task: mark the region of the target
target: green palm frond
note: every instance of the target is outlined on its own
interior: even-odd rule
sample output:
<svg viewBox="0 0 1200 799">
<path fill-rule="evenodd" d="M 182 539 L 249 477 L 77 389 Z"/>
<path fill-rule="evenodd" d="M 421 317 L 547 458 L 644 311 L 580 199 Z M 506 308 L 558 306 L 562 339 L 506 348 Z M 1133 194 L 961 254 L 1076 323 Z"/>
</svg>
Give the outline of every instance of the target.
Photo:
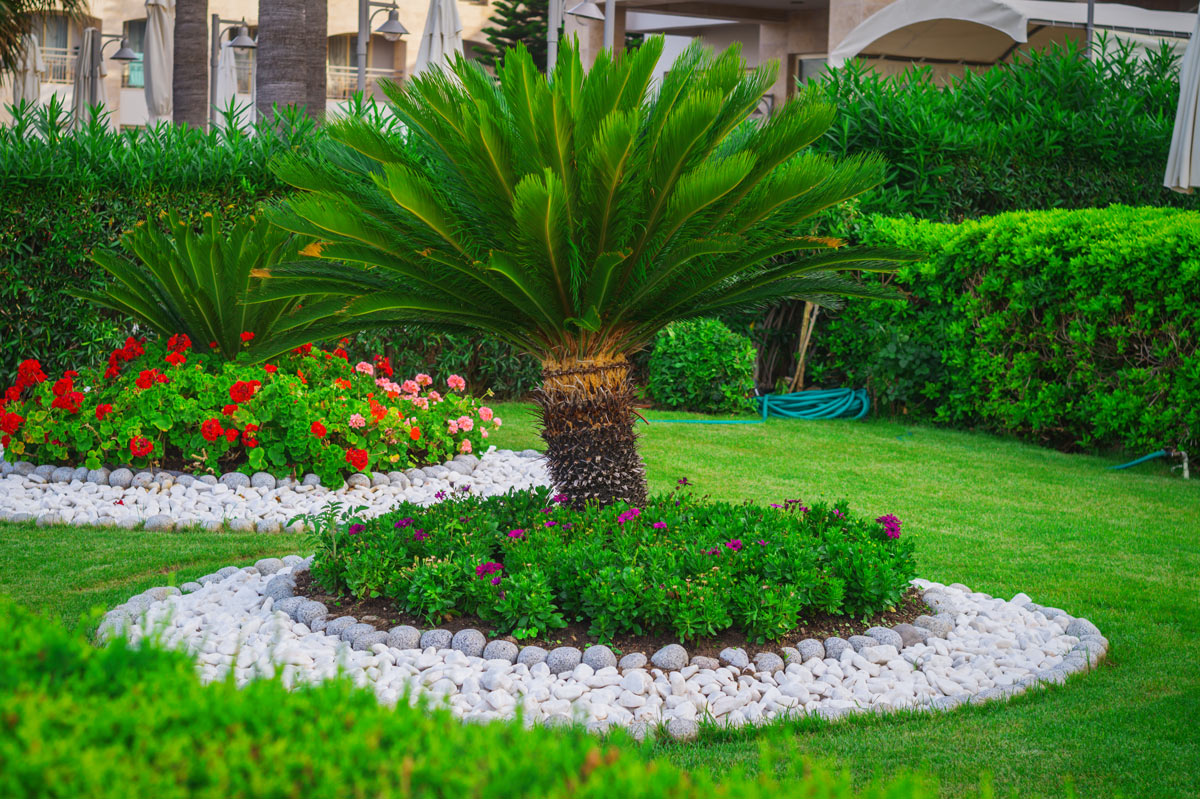
<svg viewBox="0 0 1200 799">
<path fill-rule="evenodd" d="M 328 140 L 307 156 L 288 154 L 274 164 L 281 179 L 304 191 L 272 216 L 276 224 L 295 233 L 319 237 L 326 265 L 287 265 L 274 268 L 261 297 L 281 299 L 321 293 L 341 298 L 325 325 L 409 324 L 485 330 L 544 358 L 637 350 L 669 321 L 701 314 L 756 308 L 783 298 L 803 298 L 830 305 L 841 298 L 897 296 L 847 273 L 891 270 L 915 255 L 899 250 L 860 250 L 809 235 L 812 216 L 879 183 L 884 165 L 872 156 L 836 161 L 805 150 L 831 125 L 836 109 L 814 92 L 802 92 L 761 123 L 748 119 L 777 75 L 772 64 L 748 71 L 736 47 L 716 55 L 697 43 L 680 55 L 658 86 L 651 86 L 663 39 L 655 38 L 614 60 L 606 51 L 585 71 L 575 42 L 565 40 L 554 73 L 543 77 L 521 47 L 509 52 L 495 80 L 466 59 L 384 90 L 405 132 L 395 139 L 358 118 L 331 123 Z"/>
</svg>

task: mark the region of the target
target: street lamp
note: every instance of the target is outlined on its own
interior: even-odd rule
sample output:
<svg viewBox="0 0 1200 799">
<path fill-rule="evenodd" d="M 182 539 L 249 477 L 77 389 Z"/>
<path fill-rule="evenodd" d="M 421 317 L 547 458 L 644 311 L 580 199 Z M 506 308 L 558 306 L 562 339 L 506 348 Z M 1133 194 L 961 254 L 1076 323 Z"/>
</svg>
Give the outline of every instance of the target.
<svg viewBox="0 0 1200 799">
<path fill-rule="evenodd" d="M 375 31 L 389 41 L 395 42 L 409 32 L 398 19 L 398 8 L 395 2 L 380 2 L 376 0 L 359 0 L 359 17 L 356 52 L 357 84 L 357 92 L 361 93 L 365 92 L 368 48 L 371 21 L 383 10 L 388 10 L 388 19 Z"/>
<path fill-rule="evenodd" d="M 603 47 L 612 51 L 614 46 L 615 24 L 615 0 L 606 0 L 603 12 L 594 0 L 584 0 L 565 12 L 568 15 L 604 22 Z M 552 71 L 556 65 L 558 49 L 558 30 L 562 25 L 561 0 L 550 0 L 548 38 L 547 72 Z"/>
<path fill-rule="evenodd" d="M 103 60 L 103 51 L 106 46 L 114 41 L 119 42 L 119 47 L 110 58 L 115 61 L 126 62 L 137 61 L 139 58 L 138 54 L 129 47 L 127 39 L 117 34 L 101 34 L 102 43 L 100 48 L 101 60 Z"/>
<path fill-rule="evenodd" d="M 219 14 L 212 14 L 211 19 L 211 47 L 209 88 L 210 92 L 209 120 L 210 126 L 215 123 L 216 113 L 218 72 L 221 42 L 221 37 L 228 32 L 236 30 L 237 34 L 230 42 L 231 47 L 238 50 L 250 50 L 256 48 L 256 41 L 249 36 L 249 28 L 244 18 L 240 21 L 221 19 Z M 222 30 L 222 25 L 228 26 Z"/>
</svg>

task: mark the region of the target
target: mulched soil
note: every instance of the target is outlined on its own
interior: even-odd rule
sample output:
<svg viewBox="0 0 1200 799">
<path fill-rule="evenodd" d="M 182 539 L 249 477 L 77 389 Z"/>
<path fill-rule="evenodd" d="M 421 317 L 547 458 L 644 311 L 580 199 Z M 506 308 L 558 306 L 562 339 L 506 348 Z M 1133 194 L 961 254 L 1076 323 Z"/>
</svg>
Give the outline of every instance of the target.
<svg viewBox="0 0 1200 799">
<path fill-rule="evenodd" d="M 875 626 L 891 627 L 901 623 L 910 623 L 919 616 L 929 612 L 917 589 L 911 588 L 894 609 L 872 616 L 865 620 L 830 614 L 814 614 L 773 644 L 750 644 L 744 634 L 734 630 L 727 630 L 717 636 L 685 642 L 670 634 L 654 635 L 620 635 L 607 644 L 617 653 L 643 652 L 648 655 L 669 644 L 681 643 L 691 656 L 715 657 L 726 647 L 743 647 L 751 656 L 760 651 L 777 652 L 779 647 L 792 646 L 806 638 L 824 639 L 834 636 L 848 638 Z M 309 572 L 298 575 L 295 594 L 324 603 L 328 607 L 330 618 L 349 615 L 384 631 L 399 625 L 410 625 L 422 630 L 430 629 L 429 623 L 398 610 L 393 602 L 385 598 L 359 600 L 331 595 L 313 583 Z M 601 641 L 589 635 L 587 623 L 574 623 L 554 631 L 551 637 L 518 640 L 510 636 L 498 636 L 521 646 L 534 644 L 549 649 L 561 646 L 571 646 L 581 649 Z M 442 621 L 437 627 L 454 632 L 468 628 L 478 629 L 491 639 L 489 623 L 475 616 L 459 616 Z"/>
</svg>

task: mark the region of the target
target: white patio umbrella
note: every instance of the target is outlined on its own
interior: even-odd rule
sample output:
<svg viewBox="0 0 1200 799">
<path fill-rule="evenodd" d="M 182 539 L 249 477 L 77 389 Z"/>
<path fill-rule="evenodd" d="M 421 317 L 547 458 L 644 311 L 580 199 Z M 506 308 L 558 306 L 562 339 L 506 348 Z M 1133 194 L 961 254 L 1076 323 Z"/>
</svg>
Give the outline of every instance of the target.
<svg viewBox="0 0 1200 799">
<path fill-rule="evenodd" d="M 148 123 L 152 125 L 159 121 L 172 119 L 173 108 L 172 97 L 173 69 L 173 35 L 176 0 L 145 0 L 146 23 L 143 60 L 144 90 L 148 116 Z"/>
<path fill-rule="evenodd" d="M 94 28 L 85 28 L 83 33 L 74 67 L 74 75 L 72 105 L 72 111 L 75 127 L 82 127 L 89 119 L 89 108 L 94 105 L 104 105 L 106 101 L 103 79 L 107 74 L 101 55 L 100 32 Z"/>
<path fill-rule="evenodd" d="M 431 0 L 421 40 L 414 72 L 418 74 L 431 67 L 448 65 L 455 54 L 463 54 L 462 32 L 463 27 L 458 14 L 455 0 Z"/>
<path fill-rule="evenodd" d="M 236 99 L 237 91 L 237 71 L 234 51 L 229 42 L 225 42 L 221 44 L 218 60 L 215 100 L 217 114 L 215 118 L 215 124 L 220 127 L 224 126 L 225 118 L 222 112 L 228 108 L 231 101 Z"/>
<path fill-rule="evenodd" d="M 1184 193 L 1192 193 L 1192 187 L 1200 186 L 1200 110 L 1200 14 L 1198 14 L 1195 28 L 1182 60 L 1180 71 L 1180 95 L 1169 153 L 1164 182 L 1167 188 Z"/>
<path fill-rule="evenodd" d="M 16 64 L 13 87 L 13 98 L 14 104 L 20 104 L 23 100 L 33 104 L 39 102 L 42 75 L 47 71 L 36 36 L 32 34 L 25 34 L 22 38 L 22 50 Z"/>
</svg>

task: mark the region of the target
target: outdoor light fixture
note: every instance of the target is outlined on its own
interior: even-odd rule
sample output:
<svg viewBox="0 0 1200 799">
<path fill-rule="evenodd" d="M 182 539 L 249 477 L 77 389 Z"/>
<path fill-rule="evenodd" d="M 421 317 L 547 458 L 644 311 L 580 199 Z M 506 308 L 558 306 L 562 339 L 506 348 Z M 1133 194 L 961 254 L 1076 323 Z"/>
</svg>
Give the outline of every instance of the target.
<svg viewBox="0 0 1200 799">
<path fill-rule="evenodd" d="M 211 14 L 210 58 L 209 93 L 210 98 L 208 116 L 210 126 L 216 122 L 217 87 L 220 50 L 222 37 L 227 34 L 236 33 L 229 44 L 232 49 L 246 51 L 257 49 L 257 43 L 249 34 L 249 27 L 245 19 L 239 21 L 220 18 L 220 14 Z"/>
<path fill-rule="evenodd" d="M 104 47 L 113 42 L 119 42 L 119 47 L 110 58 L 115 61 L 124 62 L 140 61 L 140 56 L 129 47 L 127 39 L 115 34 L 101 34 L 101 54 Z"/>
<path fill-rule="evenodd" d="M 603 21 L 605 18 L 604 14 L 596 3 L 591 0 L 585 0 L 566 11 L 566 14 L 599 21 Z"/>
<path fill-rule="evenodd" d="M 249 36 L 249 28 L 243 19 L 243 24 L 237 28 L 237 36 L 230 42 L 230 46 L 235 49 L 253 49 L 257 47 L 256 41 Z"/>
<path fill-rule="evenodd" d="M 398 11 L 394 6 L 389 12 L 387 21 L 380 25 L 374 32 L 382 36 L 388 41 L 394 42 L 399 40 L 402 36 L 408 34 L 409 32 L 398 19 Z"/>
</svg>

